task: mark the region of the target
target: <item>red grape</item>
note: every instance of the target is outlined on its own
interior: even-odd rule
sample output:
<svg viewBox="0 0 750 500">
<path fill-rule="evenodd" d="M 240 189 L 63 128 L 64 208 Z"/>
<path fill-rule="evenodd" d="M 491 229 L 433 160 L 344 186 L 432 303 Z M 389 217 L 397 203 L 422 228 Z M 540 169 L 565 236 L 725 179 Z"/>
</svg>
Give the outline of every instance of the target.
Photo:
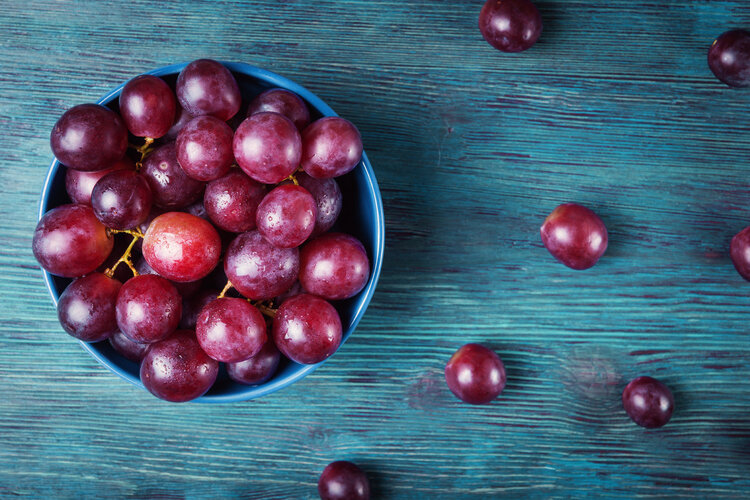
<svg viewBox="0 0 750 500">
<path fill-rule="evenodd" d="M 299 167 L 302 144 L 299 133 L 293 123 L 285 116 L 275 113 L 264 112 L 255 114 L 245 119 L 236 131 L 233 140 L 233 150 L 236 161 L 246 174 L 259 182 L 267 184 L 277 184 L 293 173 Z"/>
<path fill-rule="evenodd" d="M 631 381 L 624 390 L 622 396 L 623 406 L 626 412 L 635 423 L 645 428 L 655 428 L 664 426 L 671 418 L 674 408 L 674 398 L 668 387 L 658 380 L 645 376 L 641 376 Z"/>
<path fill-rule="evenodd" d="M 101 273 L 91 273 L 84 277 L 74 280 L 63 292 L 58 303 L 58 318 L 64 330 L 74 337 L 87 342 L 97 342 L 108 338 L 118 330 L 115 314 L 115 303 L 122 283 Z"/>
<path fill-rule="evenodd" d="M 351 122 L 339 117 L 325 117 L 314 122 L 305 129 L 302 134 L 302 148 L 301 165 L 306 173 L 315 178 L 329 178 L 341 176 L 355 168 L 361 159 L 363 151 L 362 139 L 358 130 Z"/>
<path fill-rule="evenodd" d="M 583 270 L 592 267 L 606 251 L 608 243 L 608 234 L 605 225 L 594 212 L 583 206 L 571 203 L 559 205 L 545 220 L 540 231 L 543 244 L 556 259 L 572 269 Z"/>
<path fill-rule="evenodd" d="M 232 145 L 234 131 L 226 123 L 212 116 L 199 116 L 187 123 L 180 132 L 176 141 L 176 151 L 178 162 L 188 176 L 201 181 L 210 181 L 219 178 L 227 173 L 234 160 Z"/>
<path fill-rule="evenodd" d="M 73 203 L 86 204 L 91 205 L 91 194 L 96 183 L 103 177 L 109 173 L 120 170 L 134 170 L 135 167 L 133 161 L 126 157 L 116 162 L 111 166 L 102 170 L 91 172 L 82 171 L 73 169 L 66 169 L 66 190 Z"/>
<path fill-rule="evenodd" d="M 291 184 L 277 186 L 265 196 L 258 207 L 256 215 L 256 223 L 258 230 L 264 238 L 274 245 L 281 248 L 292 248 L 301 245 L 311 234 L 315 226 L 317 211 L 315 200 L 309 192 L 302 187 Z"/>
<path fill-rule="evenodd" d="M 201 396 L 209 390 L 217 378 L 219 366 L 217 361 L 210 358 L 200 347 L 192 332 L 187 330 L 179 330 L 173 335 L 166 339 L 151 345 L 141 363 L 140 372 L 140 378 L 146 389 L 159 398 L 172 402 L 185 402 Z"/>
<path fill-rule="evenodd" d="M 187 298 L 183 295 L 183 301 L 182 314 L 179 326 L 179 328 L 184 329 L 195 330 L 197 319 L 199 315 L 205 306 L 217 298 L 219 292 L 212 289 L 204 290 L 191 297 Z"/>
<path fill-rule="evenodd" d="M 191 121 L 194 117 L 185 111 L 179 103 L 177 102 L 174 122 L 168 132 L 163 136 L 165 140 L 170 141 L 175 141 L 179 133 L 186 124 Z"/>
<path fill-rule="evenodd" d="M 258 353 L 247 360 L 234 363 L 228 363 L 226 367 L 229 377 L 236 382 L 249 385 L 255 385 L 263 383 L 269 380 L 274 374 L 280 362 L 280 353 L 271 339 L 269 338 Z"/>
<path fill-rule="evenodd" d="M 256 212 L 259 204 L 266 194 L 266 187 L 252 179 L 238 169 L 233 169 L 226 175 L 209 183 L 204 194 L 204 207 L 210 219 L 215 225 L 224 230 L 237 233 L 250 230 L 256 228 Z"/>
<path fill-rule="evenodd" d="M 196 325 L 196 337 L 203 350 L 212 358 L 222 362 L 236 362 L 243 361 L 257 354 L 267 340 L 266 325 L 264 317 L 260 311 L 243 299 L 223 297 L 209 302 L 199 314 Z"/>
<path fill-rule="evenodd" d="M 208 59 L 199 59 L 190 63 L 180 72 L 176 84 L 176 93 L 181 106 L 192 116 L 210 115 L 226 121 L 233 117 L 239 110 L 241 103 L 241 94 L 237 83 L 230 71 L 219 62 Z"/>
<path fill-rule="evenodd" d="M 152 75 L 139 75 L 126 83 L 119 98 L 119 107 L 122 118 L 130 132 L 137 137 L 159 138 L 165 135 L 170 129 L 175 119 L 176 103 L 175 96 L 170 87 L 162 79 Z"/>
<path fill-rule="evenodd" d="M 263 112 L 274 112 L 285 116 L 291 120 L 300 132 L 310 123 L 310 113 L 304 101 L 297 95 L 287 90 L 275 88 L 265 91 L 254 99 L 248 107 L 247 116 Z"/>
<path fill-rule="evenodd" d="M 542 19 L 535 5 L 530 0 L 487 0 L 480 13 L 479 20 L 479 28 L 486 41 L 495 48 L 504 52 L 520 52 L 528 49 L 537 41 L 542 31 Z"/>
<path fill-rule="evenodd" d="M 708 64 L 715 76 L 724 83 L 733 87 L 745 87 L 750 86 L 750 32 L 743 30 L 731 30 L 720 35 L 711 46 L 708 53 Z"/>
<path fill-rule="evenodd" d="M 63 164 L 69 168 L 86 171 L 95 171 L 107 168 L 124 157 L 128 144 L 127 130 L 121 119 L 117 114 L 105 107 L 94 104 L 83 104 L 74 107 L 64 113 L 54 126 L 50 138 L 51 148 L 56 158 Z"/>
<path fill-rule="evenodd" d="M 300 266 L 299 279 L 303 289 L 308 292 L 322 297 L 329 300 L 337 300 L 349 298 L 360 292 L 367 283 L 369 276 L 369 261 L 364 246 L 354 237 L 341 233 L 327 233 L 311 241 L 302 248 L 300 255 Z"/>
<path fill-rule="evenodd" d="M 221 251 L 221 240 L 215 228 L 208 222 L 196 216 L 181 212 L 169 212 L 159 216 L 151 222 L 143 240 L 142 252 L 149 265 L 160 275 L 172 281 L 181 282 L 195 281 L 209 274 L 219 262 Z"/>
<path fill-rule="evenodd" d="M 144 161 L 140 172 L 148 180 L 153 196 L 153 201 L 156 206 L 166 209 L 176 209 L 185 207 L 196 201 L 202 196 L 205 184 L 188 176 L 179 164 L 176 153 L 176 147 L 174 142 L 170 142 L 153 151 Z"/>
<path fill-rule="evenodd" d="M 32 245 L 34 255 L 42 268 L 55 275 L 66 277 L 79 277 L 93 271 L 106 260 L 113 248 L 113 239 L 108 237 L 106 228 L 96 217 L 90 206 L 77 204 L 66 204 L 53 209 L 45 214 L 39 222 L 35 230 Z"/>
<path fill-rule="evenodd" d="M 151 343 L 164 339 L 177 329 L 181 316 L 182 299 L 174 286 L 167 280 L 159 276 L 146 274 L 134 277 L 124 283 L 118 295 L 116 303 L 116 312 L 117 324 L 122 332 L 133 341 L 143 343 Z"/>
<path fill-rule="evenodd" d="M 738 273 L 746 280 L 750 281 L 750 226 L 744 229 L 732 238 L 730 246 L 730 253 L 731 259 Z"/>
<path fill-rule="evenodd" d="M 181 282 L 169 281 L 177 290 L 180 295 L 184 299 L 192 297 L 201 289 L 203 283 L 201 279 L 189 282 Z M 147 262 L 144 257 L 140 257 L 134 264 L 137 271 L 140 275 L 150 274 L 151 275 L 159 275 Z M 217 291 L 214 295 L 218 295 Z M 190 330 L 194 328 L 186 328 Z"/>
<path fill-rule="evenodd" d="M 99 180 L 93 190 L 91 198 L 92 207 L 97 218 L 109 228 L 121 230 L 134 228 L 146 220 L 150 212 L 152 201 L 152 194 L 147 180 L 141 175 L 133 170 L 117 170 L 106 175 Z"/>
<path fill-rule="evenodd" d="M 486 404 L 492 401 L 503 391 L 506 381 L 506 375 L 504 365 L 495 352 L 481 345 L 471 343 L 463 346 L 453 354 L 445 368 L 445 376 L 448 387 L 455 396 L 465 402 L 472 404 Z"/>
<path fill-rule="evenodd" d="M 109 342 L 113 349 L 128 360 L 139 363 L 143 358 L 150 344 L 144 344 L 132 341 L 128 337 L 118 330 L 109 338 Z"/>
<path fill-rule="evenodd" d="M 317 209 L 317 215 L 314 229 L 311 236 L 317 236 L 329 230 L 335 223 L 341 211 L 343 204 L 342 194 L 337 182 L 333 178 L 325 179 L 318 179 L 311 177 L 303 172 L 296 174 L 299 185 L 308 190 L 315 200 Z"/>
<path fill-rule="evenodd" d="M 239 235 L 234 239 L 227 249 L 224 261 L 224 271 L 236 290 L 246 297 L 255 300 L 262 300 L 271 299 L 288 290 L 297 279 L 299 270 L 299 252 L 296 248 L 288 249 L 282 249 L 274 246 L 263 238 L 259 231 L 250 231 Z"/>
<path fill-rule="evenodd" d="M 345 461 L 336 461 L 329 464 L 320 475 L 318 483 L 318 490 L 321 500 L 369 500 L 370 496 L 370 486 L 367 477 L 364 473 L 358 466 L 351 462 Z"/>
<path fill-rule="evenodd" d="M 278 349 L 286 356 L 297 363 L 306 364 L 313 364 L 323 361 L 335 352 L 341 343 L 342 335 L 342 325 L 337 311 L 331 304 L 316 296 L 308 294 L 301 294 L 288 299 L 280 305 L 273 322 L 273 338 Z"/>
</svg>

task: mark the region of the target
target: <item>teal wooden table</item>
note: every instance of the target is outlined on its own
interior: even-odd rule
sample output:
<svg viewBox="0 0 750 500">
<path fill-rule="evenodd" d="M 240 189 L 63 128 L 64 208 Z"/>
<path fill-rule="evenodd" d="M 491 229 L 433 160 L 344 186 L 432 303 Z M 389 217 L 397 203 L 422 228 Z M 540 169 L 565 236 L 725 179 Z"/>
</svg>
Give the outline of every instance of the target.
<svg viewBox="0 0 750 500">
<path fill-rule="evenodd" d="M 359 462 L 369 475 L 377 498 L 612 497 L 740 497 L 750 494 L 750 286 L 734 270 L 727 254 L 730 237 L 750 223 L 750 92 L 727 89 L 711 75 L 705 51 L 717 35 L 732 27 L 750 27 L 750 5 L 746 1 L 538 0 L 546 28 L 538 44 L 521 55 L 502 55 L 483 41 L 476 25 L 482 1 L 326 0 L 182 2 L 7 0 L 0 10 L 0 220 L 2 224 L 0 271 L 0 497 L 315 498 L 318 473 L 333 459 Z M 200 57 L 246 62 L 283 74 L 310 88 L 359 127 L 383 193 L 387 231 L 386 258 L 379 287 L 359 329 L 328 363 L 298 384 L 257 401 L 225 405 L 167 404 L 120 380 L 100 366 L 62 331 L 30 248 L 38 197 L 51 156 L 47 136 L 60 113 L 75 104 L 93 101 L 118 84 L 147 69 Z M 541 245 L 538 229 L 546 214 L 563 201 L 577 201 L 597 211 L 610 229 L 610 247 L 593 269 L 577 273 L 555 262 Z M 508 386 L 497 402 L 481 408 L 460 404 L 446 388 L 441 370 L 453 351 L 470 340 L 494 347 L 507 364 Z M 650 431 L 635 426 L 621 410 L 620 395 L 626 381 L 643 373 L 662 379 L 675 392 L 676 413 L 665 429 Z"/>
</svg>

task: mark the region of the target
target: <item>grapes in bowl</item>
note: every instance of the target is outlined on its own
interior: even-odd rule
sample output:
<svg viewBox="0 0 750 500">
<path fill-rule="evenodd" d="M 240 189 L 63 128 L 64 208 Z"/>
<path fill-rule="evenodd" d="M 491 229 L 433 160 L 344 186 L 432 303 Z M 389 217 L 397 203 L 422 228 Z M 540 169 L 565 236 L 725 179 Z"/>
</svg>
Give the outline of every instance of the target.
<svg viewBox="0 0 750 500">
<path fill-rule="evenodd" d="M 248 400 L 272 393 L 306 376 L 332 355 L 355 330 L 373 295 L 383 263 L 384 217 L 379 187 L 355 126 L 342 118 L 312 92 L 286 78 L 248 64 L 200 60 L 151 70 L 116 88 L 94 104 L 74 106 L 58 120 L 50 138 L 54 156 L 42 192 L 33 246 L 64 330 L 74 336 L 91 355 L 112 372 L 166 400 L 214 403 Z M 338 270 L 347 277 L 337 289 L 335 275 Z M 300 284 L 303 272 L 309 289 Z"/>
</svg>

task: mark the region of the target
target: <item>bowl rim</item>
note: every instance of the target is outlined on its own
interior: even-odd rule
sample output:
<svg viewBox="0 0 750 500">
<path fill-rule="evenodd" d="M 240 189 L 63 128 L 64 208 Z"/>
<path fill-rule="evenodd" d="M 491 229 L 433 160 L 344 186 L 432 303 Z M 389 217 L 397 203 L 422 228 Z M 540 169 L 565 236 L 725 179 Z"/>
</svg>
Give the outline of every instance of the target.
<svg viewBox="0 0 750 500">
<path fill-rule="evenodd" d="M 342 340 L 337 352 L 357 327 L 373 296 L 382 268 L 385 238 L 384 230 L 385 226 L 381 193 L 370 162 L 364 150 L 361 162 L 368 191 L 374 199 L 375 211 L 375 237 L 373 250 L 371 275 L 364 289 L 359 293 L 358 306 L 355 311 L 351 323 L 342 336 Z M 274 378 L 260 385 L 249 386 L 244 390 L 234 394 L 205 395 L 190 401 L 197 403 L 224 403 L 252 400 L 275 392 L 294 383 L 308 375 L 337 353 L 319 363 L 311 365 L 302 365 L 301 369 L 284 377 Z M 245 63 L 218 61 L 231 71 L 243 74 L 291 91 L 302 97 L 314 107 L 324 116 L 339 116 L 336 112 L 315 94 L 304 87 L 289 79 L 268 70 Z M 139 377 L 135 377 L 112 362 L 90 343 L 79 340 L 84 349 L 102 365 L 121 378 L 142 389 L 146 390 Z M 56 175 L 61 164 L 54 156 L 46 176 L 39 201 L 38 221 L 45 215 L 52 182 Z M 156 76 L 172 75 L 179 72 L 190 62 L 185 62 L 163 66 L 143 73 Z M 59 299 L 52 281 L 52 274 L 41 268 L 46 287 L 56 308 Z M 127 82 L 123 82 L 96 102 L 100 105 L 105 105 L 118 96 Z"/>
</svg>

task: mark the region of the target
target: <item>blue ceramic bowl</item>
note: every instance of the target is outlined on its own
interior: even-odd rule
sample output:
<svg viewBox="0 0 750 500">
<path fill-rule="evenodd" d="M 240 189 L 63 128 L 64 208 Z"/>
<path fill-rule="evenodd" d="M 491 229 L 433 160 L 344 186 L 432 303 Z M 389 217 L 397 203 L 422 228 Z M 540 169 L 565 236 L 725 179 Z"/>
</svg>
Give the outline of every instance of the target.
<svg viewBox="0 0 750 500">
<path fill-rule="evenodd" d="M 336 303 L 344 327 L 343 342 L 351 335 L 364 314 L 376 287 L 382 265 L 384 246 L 384 221 L 382 200 L 375 176 L 367 156 L 363 154 L 362 162 L 350 173 L 337 179 L 344 197 L 344 204 L 340 218 L 333 230 L 346 232 L 360 239 L 366 248 L 371 262 L 371 273 L 369 281 L 363 290 L 355 297 Z M 315 94 L 292 81 L 271 72 L 247 64 L 224 62 L 238 81 L 243 97 L 243 105 L 238 115 L 244 116 L 247 106 L 254 96 L 269 88 L 284 88 L 296 93 L 307 102 L 313 120 L 323 116 L 336 116 L 335 112 Z M 299 380 L 313 371 L 320 365 L 302 365 L 291 362 L 282 362 L 275 376 L 264 384 L 253 386 L 237 384 L 230 380 L 223 369 L 211 391 L 195 401 L 209 403 L 234 402 L 252 399 L 272 393 Z M 125 359 L 113 350 L 108 341 L 90 344 L 81 341 L 82 346 L 104 366 L 127 381 L 145 389 L 140 381 L 138 365 Z M 65 168 L 55 159 L 50 166 L 40 200 L 39 217 L 54 207 L 70 202 L 65 189 Z M 51 275 L 44 270 L 44 280 L 55 304 L 70 280 Z M 147 72 L 161 77 L 173 85 L 179 73 L 188 63 L 167 66 Z M 119 96 L 124 84 L 110 92 L 97 102 L 117 111 Z"/>
</svg>

